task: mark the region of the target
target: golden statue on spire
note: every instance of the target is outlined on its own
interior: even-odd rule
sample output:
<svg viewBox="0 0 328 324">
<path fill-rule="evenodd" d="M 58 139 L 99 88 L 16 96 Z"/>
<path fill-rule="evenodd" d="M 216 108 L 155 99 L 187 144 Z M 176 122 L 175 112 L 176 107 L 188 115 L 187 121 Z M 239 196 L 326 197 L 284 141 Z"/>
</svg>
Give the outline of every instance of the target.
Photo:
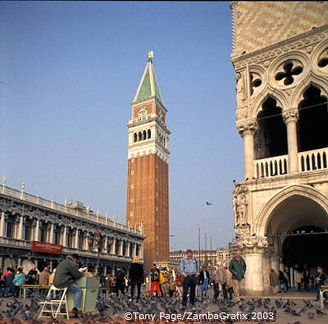
<svg viewBox="0 0 328 324">
<path fill-rule="evenodd" d="M 148 54 L 148 58 L 151 59 L 153 58 L 154 54 L 154 52 L 153 51 L 149 51 Z"/>
</svg>

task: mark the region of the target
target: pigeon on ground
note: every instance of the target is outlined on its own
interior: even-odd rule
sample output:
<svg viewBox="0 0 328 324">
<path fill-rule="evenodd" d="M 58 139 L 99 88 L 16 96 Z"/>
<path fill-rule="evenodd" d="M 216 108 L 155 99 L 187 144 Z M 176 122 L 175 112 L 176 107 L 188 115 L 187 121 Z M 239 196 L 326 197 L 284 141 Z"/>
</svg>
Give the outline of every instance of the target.
<svg viewBox="0 0 328 324">
<path fill-rule="evenodd" d="M 282 308 L 283 307 L 283 303 L 282 299 L 278 300 L 275 300 L 275 305 L 276 303 L 277 308 Z"/>
<path fill-rule="evenodd" d="M 319 309 L 316 309 L 316 314 L 322 316 L 327 316 L 327 314 Z"/>
<path fill-rule="evenodd" d="M 287 312 L 295 316 L 300 316 L 300 314 L 295 310 L 288 306 L 287 306 L 285 310 L 285 312 Z"/>
<path fill-rule="evenodd" d="M 309 312 L 308 311 L 307 316 L 309 319 L 313 319 L 315 317 L 315 313 L 311 312 Z"/>
</svg>

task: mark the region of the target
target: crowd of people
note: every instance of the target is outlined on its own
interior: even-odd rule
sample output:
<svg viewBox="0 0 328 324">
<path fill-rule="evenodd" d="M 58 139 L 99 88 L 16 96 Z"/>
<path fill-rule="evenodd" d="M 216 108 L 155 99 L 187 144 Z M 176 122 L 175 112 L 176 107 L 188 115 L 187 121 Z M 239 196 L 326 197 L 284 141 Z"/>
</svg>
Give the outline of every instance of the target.
<svg viewBox="0 0 328 324">
<path fill-rule="evenodd" d="M 320 292 L 322 285 L 326 284 L 327 279 L 328 279 L 321 266 L 316 267 L 316 273 L 311 277 L 308 270 L 301 271 L 300 267 L 296 269 L 294 278 L 297 290 L 297 292 L 308 292 L 311 290 L 315 289 L 317 294 L 316 297 L 316 301 L 318 301 Z M 274 295 L 278 293 L 287 293 L 290 289 L 290 281 L 289 277 L 286 272 L 281 270 L 277 273 L 274 269 L 271 269 L 269 278 L 270 282 L 271 291 Z"/>
<path fill-rule="evenodd" d="M 215 268 L 210 271 L 204 265 L 200 268 L 199 262 L 191 250 L 187 250 L 186 256 L 181 259 L 180 266 L 177 272 L 173 269 L 161 268 L 154 263 L 148 274 L 150 279 L 145 286 L 146 273 L 139 257 L 134 257 L 132 263 L 128 269 L 117 268 L 115 274 L 106 276 L 102 283 L 106 290 L 106 294 L 127 295 L 133 300 L 139 301 L 142 287 L 147 286 L 145 293 L 148 297 L 155 296 L 160 297 L 164 295 L 172 296 L 177 295 L 181 296 L 183 306 L 187 306 L 189 298 L 189 305 L 194 305 L 197 298 L 207 296 L 209 289 L 213 289 L 213 301 L 216 302 L 220 295 L 225 300 L 240 300 L 243 289 L 243 285 L 246 269 L 246 262 L 242 257 L 240 251 L 237 251 L 229 263 L 218 262 Z M 25 275 L 21 266 L 15 270 L 12 266 L 8 266 L 5 272 L 0 275 L 0 297 L 18 297 L 20 286 L 25 284 L 34 285 L 53 285 L 58 288 L 67 287 L 74 297 L 73 313 L 79 313 L 81 308 L 82 290 L 75 281 L 83 276 L 92 276 L 93 274 L 88 272 L 84 269 L 78 267 L 79 255 L 68 256 L 58 264 L 57 268 L 50 272 L 49 267 L 45 266 L 41 272 L 35 266 Z M 315 276 L 311 278 L 306 271 L 296 271 L 295 280 L 297 291 L 309 291 L 311 285 L 316 288 L 318 301 L 321 287 L 327 279 L 322 267 L 318 266 Z M 284 271 L 271 269 L 269 278 L 272 295 L 287 292 L 290 288 L 289 275 Z"/>
<path fill-rule="evenodd" d="M 0 274 L 0 297 L 19 297 L 19 287 L 25 284 L 28 285 L 42 285 L 46 286 L 50 285 L 51 274 L 49 271 L 49 267 L 45 266 L 41 272 L 34 267 L 26 274 L 23 272 L 23 268 L 19 267 L 15 270 L 13 266 L 7 266 L 6 271 Z"/>
</svg>

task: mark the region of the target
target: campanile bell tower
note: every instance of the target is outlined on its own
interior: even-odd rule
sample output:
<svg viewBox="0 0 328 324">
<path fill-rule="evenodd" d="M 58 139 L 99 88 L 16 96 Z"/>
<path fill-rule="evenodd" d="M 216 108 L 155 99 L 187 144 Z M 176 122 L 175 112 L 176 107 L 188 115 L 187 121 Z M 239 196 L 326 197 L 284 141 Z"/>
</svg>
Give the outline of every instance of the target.
<svg viewBox="0 0 328 324">
<path fill-rule="evenodd" d="M 146 66 L 132 103 L 132 108 L 131 119 L 128 124 L 128 171 L 127 194 L 127 212 L 126 216 L 127 224 L 131 226 L 135 226 L 143 228 L 145 237 L 144 246 L 144 259 L 145 271 L 148 272 L 153 262 L 167 262 L 169 258 L 169 205 L 168 182 L 168 158 L 169 154 L 168 147 L 169 136 L 170 132 L 166 125 L 166 116 L 167 110 L 164 105 L 160 89 L 155 74 L 153 63 L 153 52 L 149 52 Z"/>
</svg>

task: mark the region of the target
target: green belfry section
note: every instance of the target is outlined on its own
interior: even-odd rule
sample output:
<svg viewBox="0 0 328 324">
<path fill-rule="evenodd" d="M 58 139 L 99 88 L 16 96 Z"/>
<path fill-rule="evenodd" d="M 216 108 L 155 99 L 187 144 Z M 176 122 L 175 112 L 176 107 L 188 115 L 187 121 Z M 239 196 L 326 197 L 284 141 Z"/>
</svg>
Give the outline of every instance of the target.
<svg viewBox="0 0 328 324">
<path fill-rule="evenodd" d="M 153 66 L 152 59 L 148 59 L 148 61 L 142 77 L 136 94 L 134 98 L 134 102 L 142 101 L 152 97 L 154 97 L 163 105 L 163 101 L 161 92 L 158 84 Z"/>
<path fill-rule="evenodd" d="M 155 73 L 154 72 L 154 77 L 155 83 L 154 81 L 155 93 L 155 97 L 163 104 L 162 94 L 161 93 L 156 77 Z"/>
<path fill-rule="evenodd" d="M 139 101 L 147 99 L 151 97 L 152 96 L 151 89 L 150 78 L 149 71 L 147 71 L 143 78 L 141 86 L 138 93 L 137 100 L 135 101 Z"/>
</svg>

